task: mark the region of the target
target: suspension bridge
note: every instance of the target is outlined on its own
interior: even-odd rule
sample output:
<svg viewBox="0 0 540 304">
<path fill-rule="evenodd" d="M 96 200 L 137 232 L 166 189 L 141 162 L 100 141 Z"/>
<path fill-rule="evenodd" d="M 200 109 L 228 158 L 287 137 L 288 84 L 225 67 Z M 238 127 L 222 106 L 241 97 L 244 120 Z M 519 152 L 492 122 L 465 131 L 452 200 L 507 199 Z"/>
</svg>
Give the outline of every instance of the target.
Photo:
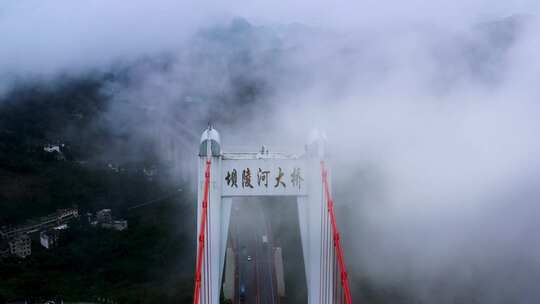
<svg viewBox="0 0 540 304">
<path fill-rule="evenodd" d="M 306 146 L 305 153 L 298 155 L 283 153 L 269 152 L 263 148 L 256 152 L 223 152 L 219 133 L 210 126 L 202 134 L 200 143 L 199 160 L 197 215 L 197 242 L 196 265 L 193 300 L 193 304 L 219 304 L 226 256 L 234 251 L 227 248 L 229 231 L 236 223 L 236 214 L 243 210 L 232 210 L 232 198 L 269 197 L 292 197 L 296 199 L 307 290 L 308 304 L 352 303 L 343 249 L 335 214 L 331 188 L 331 175 L 325 161 L 325 138 L 320 135 L 314 136 Z M 268 240 L 271 234 L 259 209 L 256 216 L 252 217 L 250 231 L 257 236 L 263 235 L 262 239 L 237 235 L 235 239 L 237 246 L 254 248 L 252 257 L 246 250 L 238 250 L 234 257 L 226 260 L 238 260 L 237 267 L 230 271 L 235 272 L 234 296 L 232 300 L 236 303 L 279 303 L 278 288 L 275 277 L 276 273 L 272 259 L 273 252 Z M 244 209 L 250 208 L 250 204 L 243 204 Z M 252 264 L 254 271 L 249 271 Z"/>
</svg>

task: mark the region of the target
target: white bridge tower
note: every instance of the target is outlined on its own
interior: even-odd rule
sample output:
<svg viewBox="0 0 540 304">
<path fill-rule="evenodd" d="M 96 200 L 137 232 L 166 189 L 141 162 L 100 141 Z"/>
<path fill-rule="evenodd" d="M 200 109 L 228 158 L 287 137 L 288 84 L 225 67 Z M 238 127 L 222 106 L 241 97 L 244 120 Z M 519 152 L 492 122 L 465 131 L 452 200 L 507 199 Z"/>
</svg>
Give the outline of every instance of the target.
<svg viewBox="0 0 540 304">
<path fill-rule="evenodd" d="M 334 285 L 339 278 L 332 276 L 330 262 L 337 260 L 333 256 L 329 261 L 325 256 L 334 255 L 332 233 L 325 233 L 324 225 L 330 225 L 327 215 L 327 211 L 321 166 L 325 156 L 325 139 L 320 135 L 313 136 L 302 155 L 296 155 L 264 151 L 243 153 L 223 152 L 219 133 L 210 127 L 202 133 L 199 154 L 197 216 L 197 234 L 200 242 L 201 229 L 205 229 L 202 254 L 203 256 L 200 274 L 200 288 L 194 292 L 198 293 L 199 303 L 210 304 L 218 304 L 224 268 L 227 239 L 233 197 L 254 196 L 296 196 L 308 294 L 308 303 L 335 303 Z M 203 216 L 203 202 L 205 198 L 205 189 L 207 166 L 209 166 L 209 178 L 207 206 L 207 226 L 201 224 Z M 247 176 L 251 185 L 245 186 Z"/>
</svg>

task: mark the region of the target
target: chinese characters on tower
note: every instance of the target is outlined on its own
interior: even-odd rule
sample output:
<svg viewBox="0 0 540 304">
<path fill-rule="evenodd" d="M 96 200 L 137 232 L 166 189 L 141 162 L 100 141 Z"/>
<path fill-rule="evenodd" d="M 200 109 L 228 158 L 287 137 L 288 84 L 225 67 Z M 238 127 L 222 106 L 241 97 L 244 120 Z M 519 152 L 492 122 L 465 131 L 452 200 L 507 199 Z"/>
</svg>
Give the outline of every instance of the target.
<svg viewBox="0 0 540 304">
<path fill-rule="evenodd" d="M 253 188 L 253 186 L 251 184 L 251 172 L 249 168 L 246 168 L 242 173 L 242 188 L 247 187 Z"/>
<path fill-rule="evenodd" d="M 270 179 L 274 178 L 276 184 L 270 185 L 276 188 L 286 188 L 288 183 L 293 188 L 301 189 L 304 179 L 300 168 L 298 167 L 293 168 L 290 174 L 290 181 L 286 181 L 286 172 L 279 166 L 277 170 L 273 175 L 270 170 L 266 170 L 262 168 L 258 168 L 252 171 L 250 168 L 245 168 L 241 170 L 241 188 L 255 188 L 254 183 L 252 180 L 252 172 L 256 172 L 256 187 L 261 188 L 268 188 Z M 225 180 L 228 187 L 234 188 L 238 188 L 238 171 L 236 168 L 226 172 Z"/>
<path fill-rule="evenodd" d="M 284 174 L 281 167 L 278 167 L 278 173 L 276 179 L 276 183 L 274 187 L 276 188 L 280 186 L 281 184 L 285 189 L 286 185 L 282 180 Z"/>
<path fill-rule="evenodd" d="M 298 187 L 299 190 L 301 187 L 301 183 L 304 179 L 301 176 L 300 168 L 294 168 L 292 173 L 291 174 L 291 182 L 293 186 L 294 187 Z"/>
<path fill-rule="evenodd" d="M 257 174 L 257 182 L 258 186 L 265 185 L 263 186 L 268 187 L 268 176 L 270 172 L 269 170 L 264 171 L 260 168 L 259 167 Z"/>
<path fill-rule="evenodd" d="M 234 170 L 227 172 L 227 176 L 225 178 L 226 181 L 228 186 L 233 187 L 238 187 L 237 182 L 237 173 L 236 169 L 232 169 Z"/>
</svg>

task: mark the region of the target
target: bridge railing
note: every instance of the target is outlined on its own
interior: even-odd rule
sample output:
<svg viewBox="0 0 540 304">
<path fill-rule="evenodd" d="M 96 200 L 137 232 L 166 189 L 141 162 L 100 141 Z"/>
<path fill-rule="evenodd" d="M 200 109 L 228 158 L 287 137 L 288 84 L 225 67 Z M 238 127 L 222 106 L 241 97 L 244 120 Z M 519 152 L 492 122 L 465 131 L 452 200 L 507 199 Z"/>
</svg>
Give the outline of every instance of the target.
<svg viewBox="0 0 540 304">
<path fill-rule="evenodd" d="M 321 170 L 324 194 L 326 203 L 327 217 L 323 217 L 323 229 L 330 230 L 322 234 L 325 235 L 331 235 L 332 238 L 333 250 L 324 249 L 325 253 L 324 260 L 325 258 L 328 262 L 324 263 L 328 265 L 332 274 L 332 281 L 334 285 L 331 291 L 326 291 L 322 288 L 321 298 L 329 300 L 330 303 L 343 303 L 350 304 L 352 303 L 347 273 L 342 246 L 334 209 L 334 202 L 332 198 L 328 181 L 328 173 L 324 161 L 321 161 Z M 330 280 L 330 277 L 326 277 L 322 280 Z M 338 280 L 339 279 L 340 284 L 338 287 Z"/>
</svg>

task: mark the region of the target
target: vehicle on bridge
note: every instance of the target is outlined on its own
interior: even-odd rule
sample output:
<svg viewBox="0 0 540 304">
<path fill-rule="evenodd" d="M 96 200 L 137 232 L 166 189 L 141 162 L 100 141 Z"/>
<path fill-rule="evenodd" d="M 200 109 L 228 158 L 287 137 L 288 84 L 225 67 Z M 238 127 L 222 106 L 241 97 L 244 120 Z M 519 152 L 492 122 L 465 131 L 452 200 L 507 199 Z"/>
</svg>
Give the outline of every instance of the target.
<svg viewBox="0 0 540 304">
<path fill-rule="evenodd" d="M 245 287 L 243 284 L 240 289 L 240 293 L 239 298 L 241 303 L 243 303 L 245 300 Z"/>
</svg>

